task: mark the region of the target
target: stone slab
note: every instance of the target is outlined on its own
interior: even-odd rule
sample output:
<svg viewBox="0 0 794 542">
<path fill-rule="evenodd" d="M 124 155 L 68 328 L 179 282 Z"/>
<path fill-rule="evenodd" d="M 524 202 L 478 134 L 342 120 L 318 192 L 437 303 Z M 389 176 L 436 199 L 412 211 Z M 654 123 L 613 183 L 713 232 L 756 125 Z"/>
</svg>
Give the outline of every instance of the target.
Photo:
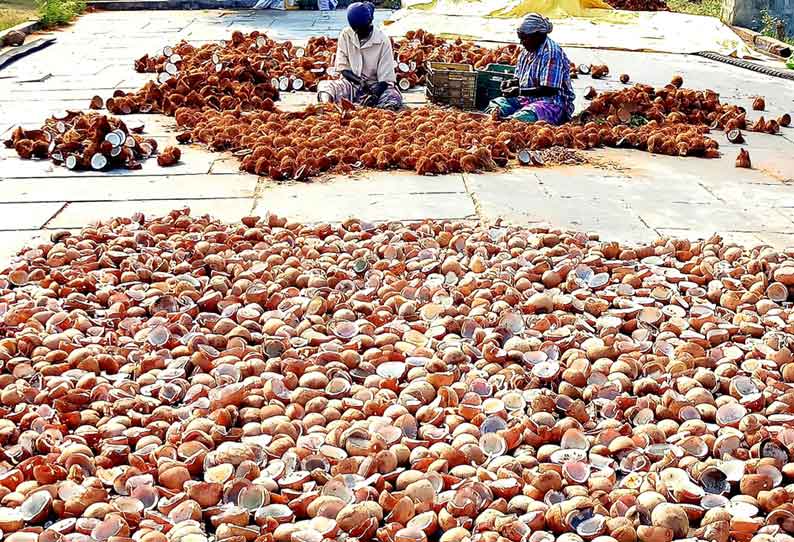
<svg viewBox="0 0 794 542">
<path fill-rule="evenodd" d="M 130 216 L 137 212 L 142 212 L 148 216 L 153 215 L 163 215 L 175 209 L 190 208 L 192 214 L 197 215 L 209 214 L 225 222 L 236 222 L 250 213 L 254 201 L 249 198 L 235 198 L 233 199 L 217 199 L 197 200 L 185 199 L 134 201 L 100 202 L 81 202 L 68 204 L 58 216 L 47 224 L 48 228 L 82 228 L 94 222 L 120 216 Z"/>
<path fill-rule="evenodd" d="M 427 219 L 464 219 L 473 218 L 477 215 L 471 199 L 466 193 L 357 195 L 327 197 L 307 196 L 298 192 L 272 191 L 264 194 L 258 199 L 253 214 L 263 215 L 268 211 L 296 220 L 307 222 L 340 222 L 352 216 L 372 221 L 399 220 L 409 221 Z"/>
<path fill-rule="evenodd" d="M 629 158 L 627 153 L 638 154 L 634 151 L 620 149 L 615 152 L 608 153 L 598 150 L 585 154 L 592 155 L 596 159 L 617 159 L 618 167 L 570 166 L 539 168 L 536 173 L 543 188 L 548 194 L 560 197 L 586 197 L 596 199 L 615 199 L 629 202 L 640 199 L 652 199 L 656 201 L 670 201 L 716 203 L 716 198 L 700 185 L 697 178 L 679 171 L 677 175 L 671 175 L 661 183 L 659 179 L 668 173 L 668 168 L 657 162 L 658 157 L 653 155 L 643 158 L 644 170 L 621 169 L 626 159 L 635 160 L 633 156 Z"/>
<path fill-rule="evenodd" d="M 748 211 L 762 211 L 767 208 L 789 209 L 794 214 L 794 183 L 785 183 L 779 182 L 767 184 L 734 182 L 726 180 L 723 184 L 717 183 L 709 188 L 713 194 L 723 200 L 735 204 Z"/>
<path fill-rule="evenodd" d="M 596 200 L 584 198 L 549 198 L 544 207 L 544 213 L 549 223 L 560 227 L 597 233 L 601 239 L 607 239 L 625 242 L 646 242 L 657 238 L 657 233 L 647 223 L 643 221 L 629 205 L 622 201 L 605 199 Z"/>
<path fill-rule="evenodd" d="M 282 183 L 263 178 L 260 183 L 260 196 L 264 198 L 269 197 L 278 197 L 282 194 L 293 193 L 309 198 L 331 198 L 335 197 L 354 198 L 358 196 L 371 196 L 401 194 L 419 195 L 423 194 L 466 193 L 466 187 L 462 175 L 422 176 L 402 171 L 367 171 L 351 176 L 332 176 L 321 178 L 309 183 Z"/>
<path fill-rule="evenodd" d="M 632 207 L 649 227 L 656 229 L 676 228 L 697 229 L 712 231 L 731 231 L 754 232 L 766 231 L 783 232 L 791 231 L 794 227 L 794 223 L 786 219 L 783 215 L 772 212 L 752 213 L 747 212 L 731 205 L 712 205 L 666 202 L 662 206 L 651 200 L 632 202 Z"/>
<path fill-rule="evenodd" d="M 7 262 L 22 249 L 32 245 L 33 240 L 38 238 L 42 235 L 39 230 L 30 230 L 26 231 L 0 231 L 0 269 L 2 269 L 4 263 Z"/>
<path fill-rule="evenodd" d="M 468 190 L 472 193 L 480 216 L 489 221 L 502 218 L 524 223 L 539 222 L 545 221 L 546 217 L 543 212 L 545 203 L 549 199 L 547 194 L 542 188 L 534 169 L 521 169 L 509 171 L 473 174 L 465 175 Z"/>
<path fill-rule="evenodd" d="M 473 192 L 480 216 L 490 222 L 500 218 L 511 223 L 520 224 L 547 223 L 558 227 L 596 231 L 603 237 L 623 241 L 646 241 L 655 237 L 655 232 L 644 224 L 625 203 L 617 199 L 584 197 L 580 196 L 560 196 L 545 189 L 541 179 L 552 169 L 519 169 L 498 174 L 490 173 L 466 176 L 468 188 Z M 587 182 L 573 175 L 572 182 Z M 575 171 L 581 168 L 568 168 Z"/>
<path fill-rule="evenodd" d="M 152 176 L 188 175 L 205 174 L 209 172 L 211 163 L 214 159 L 213 155 L 197 147 L 181 146 L 182 157 L 179 163 L 169 168 L 164 168 L 157 165 L 156 159 L 150 159 L 142 161 L 142 170 L 130 170 L 118 169 L 107 172 L 85 171 L 75 171 L 54 164 L 48 160 L 23 160 L 18 157 L 13 149 L 0 148 L 0 169 L 3 173 L 4 178 L 49 178 L 54 177 L 65 178 L 118 177 L 116 178 Z"/>
<path fill-rule="evenodd" d="M 774 247 L 779 249 L 794 248 L 794 233 L 782 233 L 760 232 L 756 234 L 764 242 Z"/>
<path fill-rule="evenodd" d="M 39 203 L 0 203 L 0 230 L 34 230 L 44 227 L 49 220 L 64 206 L 64 200 L 59 202 Z"/>
<path fill-rule="evenodd" d="M 178 199 L 182 198 L 201 199 L 240 197 L 253 197 L 257 183 L 256 176 L 245 174 L 234 175 L 173 175 L 112 178 L 108 177 L 92 177 L 88 178 L 74 177 L 66 178 L 8 179 L 0 181 L 0 194 L 5 202 L 30 202 L 39 201 L 54 202 L 141 200 Z"/>
<path fill-rule="evenodd" d="M 50 46 L 55 42 L 55 38 L 51 37 L 35 39 L 15 48 L 7 48 L 0 53 L 0 69 L 42 49 Z"/>
<path fill-rule="evenodd" d="M 658 230 L 660 236 L 674 238 L 683 238 L 693 240 L 700 240 L 710 238 L 716 233 L 720 235 L 725 243 L 731 243 L 750 248 L 767 243 L 762 237 L 761 234 L 755 233 L 724 231 L 717 232 L 704 228 L 673 228 L 667 229 L 663 228 Z M 776 248 L 783 248 L 783 247 L 776 245 Z"/>
</svg>

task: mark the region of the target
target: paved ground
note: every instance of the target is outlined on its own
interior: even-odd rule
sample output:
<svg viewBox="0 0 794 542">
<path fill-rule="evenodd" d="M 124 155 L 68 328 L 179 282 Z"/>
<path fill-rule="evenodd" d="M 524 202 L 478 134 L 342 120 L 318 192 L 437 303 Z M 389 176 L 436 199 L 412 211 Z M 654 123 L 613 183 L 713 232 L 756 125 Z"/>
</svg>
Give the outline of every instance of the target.
<svg viewBox="0 0 794 542">
<path fill-rule="evenodd" d="M 268 210 L 306 221 L 332 221 L 355 215 L 370 219 L 477 218 L 525 223 L 542 222 L 594 231 L 606 238 L 641 242 L 662 235 L 698 238 L 717 232 L 744 244 L 768 243 L 779 247 L 794 246 L 794 130 L 788 129 L 780 136 L 747 134 L 755 170 L 738 170 L 732 166 L 738 149 L 716 133 L 725 155 L 717 160 L 671 158 L 632 151 L 598 150 L 587 154 L 601 165 L 516 170 L 495 174 L 419 177 L 402 172 L 364 173 L 354 178 L 331 179 L 305 184 L 281 184 L 238 172 L 234 157 L 186 147 L 181 165 L 163 170 L 150 160 L 141 171 L 78 174 L 42 161 L 22 161 L 5 148 L 0 151 L 0 258 L 4 259 L 27 241 L 52 229 L 78 228 L 96 220 L 137 211 L 159 213 L 187 205 L 196 213 L 209 212 L 229 221 Z M 132 59 L 182 39 L 197 43 L 226 38 L 233 29 L 264 30 L 275 37 L 298 41 L 317 34 L 335 35 L 342 26 L 342 14 L 323 15 L 316 12 L 110 12 L 85 15 L 72 28 L 57 34 L 57 43 L 0 72 L 0 138 L 17 125 L 37 127 L 45 117 L 60 110 L 84 108 L 93 94 L 108 96 L 115 89 L 134 90 L 149 77 L 132 71 Z M 569 54 L 574 62 L 608 63 L 615 77 L 594 83 L 597 88 L 618 86 L 614 79 L 625 71 L 635 80 L 657 85 L 667 83 L 673 73 L 681 73 L 690 87 L 716 89 L 725 100 L 749 106 L 754 95 L 765 95 L 771 117 L 794 108 L 794 83 L 692 56 L 635 53 L 571 48 Z M 172 119 L 151 115 L 142 117 L 147 129 L 161 144 L 172 142 Z M 578 91 L 594 81 L 581 78 L 575 82 Z M 308 96 L 291 94 L 286 100 L 295 104 Z M 408 101 L 421 102 L 422 95 L 413 93 Z"/>
</svg>

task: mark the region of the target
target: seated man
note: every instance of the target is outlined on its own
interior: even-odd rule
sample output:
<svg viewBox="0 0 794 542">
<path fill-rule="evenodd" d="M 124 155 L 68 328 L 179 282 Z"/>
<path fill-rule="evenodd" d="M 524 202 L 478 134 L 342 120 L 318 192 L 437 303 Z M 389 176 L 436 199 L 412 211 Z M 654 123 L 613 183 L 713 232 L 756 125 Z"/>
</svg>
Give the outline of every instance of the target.
<svg viewBox="0 0 794 542">
<path fill-rule="evenodd" d="M 396 85 L 395 63 L 391 41 L 381 30 L 373 26 L 374 6 L 368 2 L 357 2 L 350 5 L 347 12 L 349 27 L 344 29 L 339 36 L 334 67 L 341 78 L 321 81 L 318 85 L 318 101 L 323 102 L 337 102 L 344 98 L 354 103 L 370 107 L 397 110 L 402 106 L 402 97 Z"/>
<path fill-rule="evenodd" d="M 518 38 L 524 48 L 519 57 L 516 70 L 516 78 L 504 82 L 502 86 L 503 96 L 492 100 L 487 110 L 497 118 L 504 119 L 510 118 L 528 122 L 544 121 L 556 125 L 569 121 L 573 114 L 575 97 L 570 79 L 570 61 L 560 46 L 547 36 L 553 29 L 552 23 L 546 18 L 538 14 L 530 14 L 524 20 L 518 30 Z"/>
</svg>

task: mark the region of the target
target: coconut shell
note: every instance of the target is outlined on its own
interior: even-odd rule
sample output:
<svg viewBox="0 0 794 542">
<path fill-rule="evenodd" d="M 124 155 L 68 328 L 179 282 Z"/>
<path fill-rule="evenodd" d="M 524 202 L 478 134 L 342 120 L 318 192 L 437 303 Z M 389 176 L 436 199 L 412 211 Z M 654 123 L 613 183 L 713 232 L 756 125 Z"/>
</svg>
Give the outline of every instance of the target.
<svg viewBox="0 0 794 542">
<path fill-rule="evenodd" d="M 104 100 L 99 96 L 95 95 L 91 100 L 91 101 L 89 105 L 90 109 L 94 110 L 98 110 L 103 108 L 104 102 Z"/>
<path fill-rule="evenodd" d="M 609 67 L 605 65 L 594 65 L 590 67 L 590 74 L 593 79 L 600 79 L 606 77 L 609 73 Z"/>
<path fill-rule="evenodd" d="M 29 139 L 20 139 L 14 143 L 15 150 L 20 157 L 24 159 L 31 159 L 33 156 L 34 142 Z"/>
<path fill-rule="evenodd" d="M 170 167 L 177 164 L 181 157 L 181 152 L 178 147 L 168 146 L 163 149 L 163 151 L 157 156 L 157 162 L 159 166 L 164 167 Z"/>
<path fill-rule="evenodd" d="M 778 134 L 780 131 L 780 126 L 777 120 L 771 119 L 766 122 L 765 131 L 770 134 Z"/>
</svg>

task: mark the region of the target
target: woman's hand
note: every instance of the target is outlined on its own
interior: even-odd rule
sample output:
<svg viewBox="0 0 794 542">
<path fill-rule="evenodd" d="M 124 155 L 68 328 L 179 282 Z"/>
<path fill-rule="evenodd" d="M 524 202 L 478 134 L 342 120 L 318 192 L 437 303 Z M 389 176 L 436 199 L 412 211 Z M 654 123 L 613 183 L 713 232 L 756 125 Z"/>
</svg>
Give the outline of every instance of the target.
<svg viewBox="0 0 794 542">
<path fill-rule="evenodd" d="M 351 70 L 349 69 L 345 69 L 341 71 L 341 75 L 347 80 L 355 85 L 361 85 L 362 81 L 360 77 Z"/>
<path fill-rule="evenodd" d="M 537 87 L 529 88 L 525 89 L 521 89 L 520 94 L 521 96 L 530 97 L 550 97 L 555 96 L 559 93 L 559 89 L 552 87 L 541 86 Z"/>
<path fill-rule="evenodd" d="M 374 107 L 378 102 L 378 97 L 373 94 L 367 94 L 361 98 L 361 105 L 365 107 Z"/>
<path fill-rule="evenodd" d="M 511 79 L 506 79 L 501 82 L 500 87 L 501 90 L 504 91 L 510 88 L 519 86 L 519 80 L 516 78 L 509 78 Z"/>
<path fill-rule="evenodd" d="M 509 98 L 513 98 L 519 96 L 519 83 L 518 79 L 512 78 L 514 79 L 508 79 L 503 81 L 500 86 L 503 96 Z"/>
</svg>

